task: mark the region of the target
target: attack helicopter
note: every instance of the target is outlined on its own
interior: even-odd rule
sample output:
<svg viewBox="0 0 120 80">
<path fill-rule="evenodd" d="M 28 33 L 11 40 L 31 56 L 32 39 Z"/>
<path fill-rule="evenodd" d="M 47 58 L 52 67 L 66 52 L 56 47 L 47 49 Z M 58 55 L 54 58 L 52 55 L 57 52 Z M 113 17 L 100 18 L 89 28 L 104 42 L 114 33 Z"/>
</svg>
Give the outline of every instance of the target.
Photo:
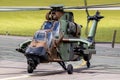
<svg viewBox="0 0 120 80">
<path fill-rule="evenodd" d="M 97 26 L 98 21 L 104 17 L 99 15 L 101 14 L 98 12 L 93 16 L 89 16 L 89 20 L 94 20 L 92 28 L 90 34 L 89 34 L 87 39 L 84 39 L 80 38 L 82 26 L 74 22 L 74 17 L 72 12 L 65 12 L 63 6 L 59 5 L 54 5 L 50 7 L 52 8 L 46 15 L 46 20 L 48 20 L 44 22 L 40 30 L 37 31 L 34 36 L 32 40 L 25 42 L 24 42 L 20 44 L 21 46 L 17 49 L 16 50 L 24 53 L 27 59 L 28 67 L 27 71 L 29 72 L 27 73 L 32 73 L 35 68 L 36 70 L 37 65 L 41 63 L 56 62 L 58 62 L 63 68 L 65 70 L 69 73 L 67 74 L 72 74 L 73 72 L 73 68 L 72 64 L 70 64 L 66 67 L 65 61 L 76 61 L 80 60 L 81 56 L 87 62 L 86 64 L 89 69 L 90 65 L 90 61 L 92 54 L 95 54 L 96 52 L 94 43 L 94 39 Z"/>
<path fill-rule="evenodd" d="M 65 62 L 72 61 L 78 61 L 82 59 L 83 59 L 87 62 L 86 63 L 88 69 L 90 66 L 90 60 L 92 56 L 92 54 L 94 54 L 96 53 L 95 46 L 95 36 L 97 28 L 97 25 L 102 18 L 104 18 L 105 17 L 101 16 L 99 11 L 98 11 L 92 16 L 89 15 L 88 8 L 97 8 L 112 7 L 109 5 L 117 5 L 115 4 L 111 4 L 97 5 L 87 6 L 87 4 L 86 0 L 84 0 L 85 6 L 69 7 L 65 7 L 62 5 L 53 5 L 49 7 L 45 7 L 35 8 L 36 7 L 30 8 L 17 7 L 15 8 L 4 8 L 0 9 L 0 11 L 22 11 L 26 10 L 30 11 L 43 10 L 49 10 L 49 11 L 46 15 L 46 20 L 38 31 L 36 31 L 33 37 L 33 39 L 25 41 L 22 43 L 20 43 L 19 48 L 16 49 L 17 51 L 22 53 L 26 56 L 27 60 L 28 67 L 27 68 L 28 73 L 33 73 L 34 69 L 36 69 L 37 65 L 41 63 L 56 62 L 60 64 L 64 70 L 68 72 L 68 74 L 72 74 L 73 72 L 73 68 L 72 64 L 68 64 L 70 65 L 66 66 Z M 75 9 L 81 10 L 79 9 L 85 9 L 85 10 L 87 14 L 87 26 L 86 30 L 87 30 L 89 22 L 92 21 L 93 23 L 88 34 L 86 38 L 82 38 L 81 35 L 81 30 L 82 26 L 74 22 L 74 16 L 73 12 L 68 12 L 64 10 Z"/>
</svg>

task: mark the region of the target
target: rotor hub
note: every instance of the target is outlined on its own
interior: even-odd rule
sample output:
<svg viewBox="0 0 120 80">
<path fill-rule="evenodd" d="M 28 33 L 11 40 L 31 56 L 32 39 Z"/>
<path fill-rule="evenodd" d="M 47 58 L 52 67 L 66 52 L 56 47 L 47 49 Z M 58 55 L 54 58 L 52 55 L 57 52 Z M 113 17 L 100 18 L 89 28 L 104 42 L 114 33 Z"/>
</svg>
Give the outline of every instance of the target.
<svg viewBox="0 0 120 80">
<path fill-rule="evenodd" d="M 49 7 L 53 8 L 50 10 L 52 11 L 56 11 L 54 12 L 58 11 L 63 12 L 64 10 L 63 6 L 64 7 L 63 5 L 53 5 Z"/>
</svg>

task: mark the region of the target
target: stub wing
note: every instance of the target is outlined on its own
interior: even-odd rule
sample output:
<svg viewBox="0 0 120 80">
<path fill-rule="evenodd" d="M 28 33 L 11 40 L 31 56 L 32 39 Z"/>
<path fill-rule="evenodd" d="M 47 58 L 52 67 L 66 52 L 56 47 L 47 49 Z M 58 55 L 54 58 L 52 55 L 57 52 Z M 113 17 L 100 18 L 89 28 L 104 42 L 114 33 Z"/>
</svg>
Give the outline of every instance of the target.
<svg viewBox="0 0 120 80">
<path fill-rule="evenodd" d="M 67 39 L 68 38 L 63 38 L 63 40 L 61 41 L 66 42 L 81 42 L 88 45 L 88 47 L 92 45 L 92 42 L 89 41 L 85 39 L 80 38 L 82 39 L 71 38 Z"/>
</svg>

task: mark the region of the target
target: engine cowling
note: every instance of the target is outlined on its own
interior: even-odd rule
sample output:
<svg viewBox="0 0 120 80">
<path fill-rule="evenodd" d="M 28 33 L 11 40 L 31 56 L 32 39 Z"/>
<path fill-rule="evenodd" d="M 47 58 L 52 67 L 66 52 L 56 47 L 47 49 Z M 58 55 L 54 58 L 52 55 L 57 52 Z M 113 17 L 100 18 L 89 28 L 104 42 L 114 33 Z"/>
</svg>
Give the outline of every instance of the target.
<svg viewBox="0 0 120 80">
<path fill-rule="evenodd" d="M 73 22 L 69 22 L 67 28 L 67 33 L 73 36 L 74 37 L 80 37 L 81 33 L 81 28 L 82 26 L 77 24 Z"/>
</svg>

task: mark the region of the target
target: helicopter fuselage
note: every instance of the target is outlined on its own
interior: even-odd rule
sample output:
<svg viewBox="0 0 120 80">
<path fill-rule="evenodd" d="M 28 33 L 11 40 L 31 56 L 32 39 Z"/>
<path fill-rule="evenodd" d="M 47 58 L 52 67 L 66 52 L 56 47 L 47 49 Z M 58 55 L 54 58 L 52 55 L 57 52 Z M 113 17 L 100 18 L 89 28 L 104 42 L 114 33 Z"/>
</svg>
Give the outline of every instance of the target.
<svg viewBox="0 0 120 80">
<path fill-rule="evenodd" d="M 34 68 L 36 68 L 37 64 L 41 63 L 50 62 L 57 62 L 65 69 L 63 70 L 67 70 L 66 66 L 64 62 L 67 61 L 77 61 L 83 59 L 88 62 L 86 63 L 88 68 L 90 67 L 90 63 L 89 60 L 91 59 L 91 55 L 95 53 L 96 53 L 94 42 L 95 35 L 97 27 L 97 24 L 100 19 L 104 17 L 102 16 L 100 16 L 98 11 L 94 16 L 90 16 L 89 19 L 89 20 L 93 20 L 93 24 L 91 28 L 88 37 L 85 39 L 83 39 L 79 36 L 81 36 L 81 30 L 82 26 L 74 22 L 74 17 L 72 12 L 67 12 L 63 11 L 62 7 L 53 7 L 46 15 L 46 20 L 41 27 L 41 29 L 36 32 L 33 38 L 33 40 L 26 42 L 22 44 L 19 50 L 23 50 L 24 53 L 27 58 L 28 67 L 28 71 L 29 73 L 33 72 Z M 69 74 L 69 70 L 71 74 L 72 66 L 70 65 L 68 65 L 68 72 Z"/>
</svg>

